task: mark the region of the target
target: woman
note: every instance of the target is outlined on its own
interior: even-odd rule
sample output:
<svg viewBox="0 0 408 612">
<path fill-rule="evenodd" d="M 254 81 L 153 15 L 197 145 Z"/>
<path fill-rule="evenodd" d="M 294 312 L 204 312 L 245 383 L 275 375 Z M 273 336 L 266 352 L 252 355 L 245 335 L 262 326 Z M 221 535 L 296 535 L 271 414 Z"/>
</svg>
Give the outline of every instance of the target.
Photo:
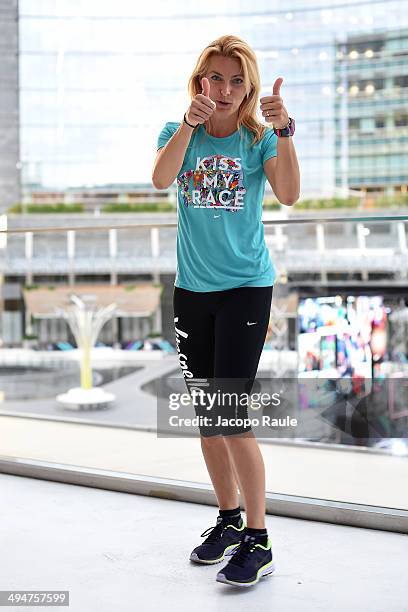
<svg viewBox="0 0 408 612">
<path fill-rule="evenodd" d="M 275 273 L 265 242 L 261 215 L 266 177 L 281 203 L 290 206 L 298 200 L 300 186 L 299 169 L 293 141 L 294 120 L 289 117 L 280 95 L 281 77 L 275 81 L 272 95 L 260 99 L 260 108 L 267 123 L 273 123 L 273 130 L 259 122 L 255 114 L 261 85 L 255 52 L 241 39 L 232 35 L 225 35 L 212 42 L 201 53 L 189 81 L 190 105 L 181 122 L 167 122 L 158 139 L 158 152 L 152 175 L 154 187 L 166 190 L 177 177 L 178 189 L 177 270 L 173 297 L 175 332 L 180 363 L 189 392 L 208 392 L 209 388 L 224 392 L 251 392 L 268 326 Z M 209 537 L 190 554 L 191 561 L 206 564 L 219 563 L 229 554 L 229 561 L 216 576 L 217 581 L 247 587 L 274 570 L 271 545 L 265 525 L 265 473 L 263 459 L 256 439 L 249 424 L 227 426 L 217 425 L 218 419 L 200 421 L 200 438 L 202 450 L 219 505 L 217 524 L 201 535 Z M 220 402 L 217 415 L 246 416 L 246 409 L 236 404 L 231 407 Z M 241 518 L 237 486 L 244 497 L 247 520 L 247 527 Z M 202 401 L 195 409 L 198 416 L 209 416 L 209 405 Z"/>
</svg>

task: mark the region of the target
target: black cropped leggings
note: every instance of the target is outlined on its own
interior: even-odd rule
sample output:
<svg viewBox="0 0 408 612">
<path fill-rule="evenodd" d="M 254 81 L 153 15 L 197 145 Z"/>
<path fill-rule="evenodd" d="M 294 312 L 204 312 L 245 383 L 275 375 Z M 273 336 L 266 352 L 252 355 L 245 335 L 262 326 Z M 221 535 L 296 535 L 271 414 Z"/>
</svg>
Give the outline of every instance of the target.
<svg viewBox="0 0 408 612">
<path fill-rule="evenodd" d="M 195 292 L 174 286 L 173 300 L 175 335 L 180 365 L 188 390 L 200 388 L 204 391 L 229 393 L 233 392 L 250 394 L 255 378 L 268 327 L 272 298 L 273 286 L 259 287 L 240 287 L 227 290 L 207 292 Z M 200 433 L 203 437 L 218 435 L 229 435 L 246 432 L 252 429 L 248 424 L 231 428 L 215 424 L 219 421 L 217 413 L 211 425 L 199 425 Z M 223 403 L 218 406 L 219 413 L 229 418 L 248 418 L 247 408 L 241 405 L 229 408 Z M 208 411 L 201 404 L 195 407 L 196 416 L 209 415 Z"/>
</svg>

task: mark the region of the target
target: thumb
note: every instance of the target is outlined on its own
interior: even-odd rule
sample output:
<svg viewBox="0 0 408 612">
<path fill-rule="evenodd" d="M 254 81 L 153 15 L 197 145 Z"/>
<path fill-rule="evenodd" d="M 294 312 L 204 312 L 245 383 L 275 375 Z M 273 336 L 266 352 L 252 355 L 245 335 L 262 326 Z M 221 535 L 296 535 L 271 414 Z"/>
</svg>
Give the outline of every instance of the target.
<svg viewBox="0 0 408 612">
<path fill-rule="evenodd" d="M 208 78 L 204 77 L 203 77 L 201 81 L 202 88 L 202 92 L 201 93 L 206 96 L 209 97 L 210 91 L 210 86 Z"/>
<path fill-rule="evenodd" d="M 276 79 L 274 84 L 273 87 L 273 95 L 280 95 L 280 88 L 282 84 L 283 80 L 284 79 L 280 77 Z"/>
</svg>

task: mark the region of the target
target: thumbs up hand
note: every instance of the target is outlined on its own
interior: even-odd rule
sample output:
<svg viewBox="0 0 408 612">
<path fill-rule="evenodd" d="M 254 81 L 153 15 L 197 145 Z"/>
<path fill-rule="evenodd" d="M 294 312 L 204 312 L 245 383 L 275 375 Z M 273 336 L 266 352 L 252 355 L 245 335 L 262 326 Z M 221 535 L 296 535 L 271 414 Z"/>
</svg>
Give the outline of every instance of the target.
<svg viewBox="0 0 408 612">
<path fill-rule="evenodd" d="M 203 77 L 201 82 L 202 88 L 202 92 L 201 92 L 205 97 L 209 97 L 210 91 L 210 84 L 208 78 L 204 77 Z"/>
<path fill-rule="evenodd" d="M 189 108 L 186 113 L 186 120 L 194 126 L 205 123 L 213 113 L 216 107 L 216 103 L 210 98 L 210 84 L 208 78 L 204 77 L 201 79 L 202 93 L 197 94 L 192 101 Z"/>
<path fill-rule="evenodd" d="M 265 96 L 260 99 L 260 107 L 263 115 L 267 123 L 272 123 L 276 129 L 282 129 L 287 126 L 289 120 L 289 116 L 283 104 L 283 100 L 280 96 L 280 90 L 283 80 L 284 79 L 280 77 L 275 80 L 273 87 L 273 92 L 272 96 Z"/>
</svg>

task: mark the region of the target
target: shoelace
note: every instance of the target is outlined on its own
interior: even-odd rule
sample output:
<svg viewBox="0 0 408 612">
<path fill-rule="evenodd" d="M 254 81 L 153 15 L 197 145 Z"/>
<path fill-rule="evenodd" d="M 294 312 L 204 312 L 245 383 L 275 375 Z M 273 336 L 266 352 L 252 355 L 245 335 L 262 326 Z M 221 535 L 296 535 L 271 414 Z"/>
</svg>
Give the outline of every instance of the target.
<svg viewBox="0 0 408 612">
<path fill-rule="evenodd" d="M 245 563 L 249 556 L 255 548 L 255 541 L 246 541 L 246 542 L 242 540 L 230 559 L 229 563 L 231 563 L 238 566 L 243 567 Z"/>
<path fill-rule="evenodd" d="M 205 530 L 201 535 L 201 537 L 205 537 L 209 533 L 208 537 L 204 540 L 203 544 L 210 544 L 214 543 L 218 541 L 223 531 L 226 527 L 226 525 L 223 521 L 219 521 L 215 526 L 212 526 Z"/>
</svg>

